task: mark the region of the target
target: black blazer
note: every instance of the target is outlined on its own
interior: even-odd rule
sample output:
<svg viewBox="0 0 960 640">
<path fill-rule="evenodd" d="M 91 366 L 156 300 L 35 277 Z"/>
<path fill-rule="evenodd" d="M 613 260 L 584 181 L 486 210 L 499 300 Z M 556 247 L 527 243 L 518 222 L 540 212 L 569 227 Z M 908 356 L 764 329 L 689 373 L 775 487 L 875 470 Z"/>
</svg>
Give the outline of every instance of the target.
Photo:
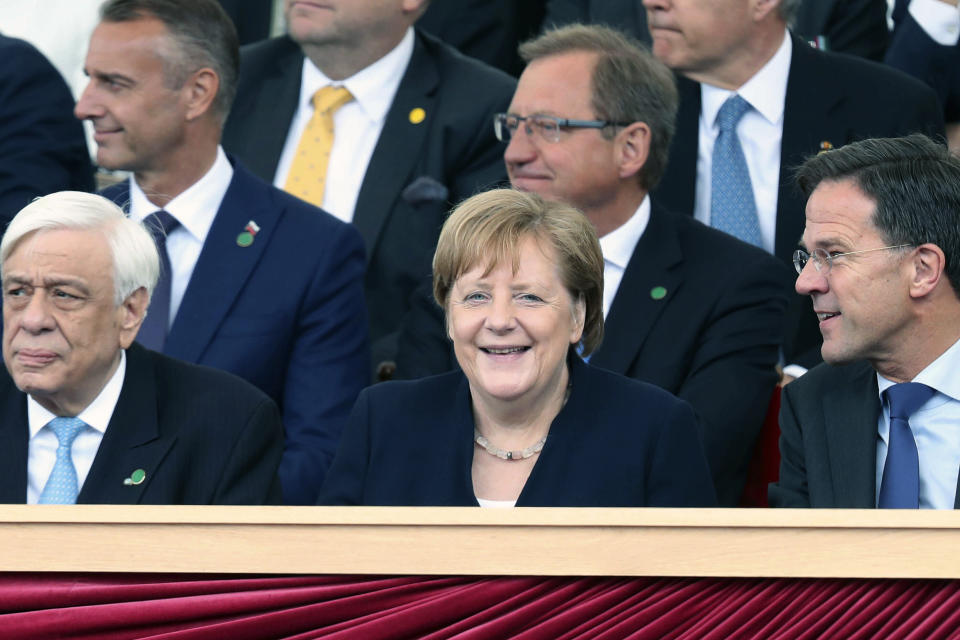
<svg viewBox="0 0 960 640">
<path fill-rule="evenodd" d="M 875 370 L 865 360 L 845 366 L 822 364 L 784 388 L 780 415 L 781 435 L 780 442 L 781 460 L 779 480 L 769 486 L 769 503 L 774 507 L 851 508 L 876 508 L 876 450 L 878 435 L 877 427 L 881 409 Z M 954 506 L 960 509 L 960 483 Z"/>
<path fill-rule="evenodd" d="M 568 359 L 572 385 L 569 399 L 553 422 L 544 447 L 517 501 L 517 506 L 698 507 L 714 506 L 715 498 L 693 411 L 690 406 L 658 388 L 591 367 L 575 356 Z M 457 372 L 410 382 L 388 382 L 368 388 L 361 394 L 321 493 L 320 504 L 443 506 L 478 506 L 472 486 L 471 467 L 475 447 L 471 397 L 468 383 L 463 373 Z"/>
<path fill-rule="evenodd" d="M 792 56 L 785 101 L 774 253 L 792 270 L 792 256 L 805 227 L 805 200 L 793 180 L 793 171 L 806 157 L 818 153 L 827 142 L 835 148 L 863 138 L 897 136 L 919 131 L 940 136 L 944 134 L 943 116 L 933 92 L 917 80 L 879 64 L 854 57 L 815 50 L 794 35 Z M 669 163 L 664 178 L 653 195 L 672 210 L 691 214 L 694 209 L 701 95 L 699 83 L 679 77 L 680 102 L 676 133 L 671 146 Z M 812 365 L 820 361 L 819 348 L 822 341 L 809 298 L 793 296 L 784 337 L 784 354 L 788 362 Z"/>
<path fill-rule="evenodd" d="M 589 364 L 659 386 L 692 404 L 702 422 L 706 455 L 712 471 L 720 506 L 736 506 L 742 493 L 748 466 L 777 378 L 775 370 L 792 276 L 785 266 L 765 252 L 685 216 L 666 211 L 653 200 L 650 220 L 634 251 L 606 319 L 603 341 Z M 402 328 L 397 374 L 402 377 L 419 377 L 458 368 L 445 332 L 443 315 L 427 288 L 422 288 Z M 661 299 L 651 294 L 658 286 L 666 292 Z"/>
<path fill-rule="evenodd" d="M 906 10 L 896 28 L 885 59 L 886 63 L 923 81 L 935 90 L 944 108 L 945 118 L 948 123 L 960 123 L 960 42 L 952 46 L 939 44 L 930 37 Z"/>
<path fill-rule="evenodd" d="M 53 65 L 34 47 L 25 41 L 0 35 L 0 120 L 0 233 L 21 208 L 27 205 L 36 197 L 63 190 L 94 191 L 93 170 L 81 123 L 73 116 L 74 100 L 65 81 Z"/>
<path fill-rule="evenodd" d="M 366 295 L 374 363 L 395 358 L 396 331 L 408 303 L 409 294 L 430 274 L 432 256 L 441 226 L 451 205 L 479 191 L 506 181 L 502 144 L 494 137 L 492 115 L 507 109 L 517 82 L 508 75 L 464 56 L 446 44 L 418 31 L 413 54 L 388 114 L 360 189 L 353 221 L 367 248 Z M 258 176 L 272 183 L 299 96 L 303 53 L 291 39 L 285 36 L 243 48 L 238 94 L 224 130 L 223 145 Z M 411 122 L 411 111 L 418 108 L 426 114 L 422 122 Z"/>
<path fill-rule="evenodd" d="M 243 380 L 217 370 L 191 365 L 133 345 L 127 351 L 126 371 L 121 393 L 91 468 L 78 496 L 78 503 L 137 504 L 279 504 L 280 488 L 276 473 L 282 448 L 283 434 L 277 407 L 267 396 Z M 26 502 L 28 437 L 26 398 L 3 368 L 0 374 L 0 451 L 0 503 L 22 503 Z M 135 469 L 146 470 L 146 480 L 139 485 L 123 484 Z"/>
</svg>

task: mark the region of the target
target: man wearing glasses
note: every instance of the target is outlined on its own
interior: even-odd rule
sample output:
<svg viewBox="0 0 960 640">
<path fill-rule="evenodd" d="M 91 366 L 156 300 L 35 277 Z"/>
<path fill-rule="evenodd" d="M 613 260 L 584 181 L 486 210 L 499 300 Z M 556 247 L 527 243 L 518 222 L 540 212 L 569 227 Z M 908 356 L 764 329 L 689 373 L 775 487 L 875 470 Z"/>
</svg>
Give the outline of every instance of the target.
<svg viewBox="0 0 960 640">
<path fill-rule="evenodd" d="M 904 138 L 870 139 L 810 158 L 798 171 L 798 185 L 808 197 L 802 245 L 793 258 L 799 274 L 795 290 L 811 297 L 823 338 L 822 356 L 825 362 L 785 388 L 780 418 L 782 459 L 779 482 L 770 486 L 770 504 L 782 507 L 849 508 L 956 508 L 960 445 L 960 319 L 960 159 L 920 134 Z"/>
<path fill-rule="evenodd" d="M 665 169 L 678 97 L 671 72 L 647 52 L 619 33 L 599 26 L 571 26 L 545 34 L 521 47 L 521 56 L 528 62 L 507 113 L 494 116 L 495 133 L 506 145 L 503 156 L 513 187 L 574 205 L 585 213 L 597 230 L 605 260 L 603 305 L 606 337 L 589 363 L 663 387 L 691 403 L 702 419 L 705 447 L 721 505 L 736 506 L 742 493 L 748 464 L 777 378 L 775 371 L 790 278 L 787 268 L 765 252 L 704 225 L 690 217 L 662 210 L 647 196 Z M 441 316 L 435 314 L 432 323 L 424 321 L 425 311 L 418 320 L 405 323 L 398 374 L 416 376 L 442 371 L 453 366 Z"/>
</svg>

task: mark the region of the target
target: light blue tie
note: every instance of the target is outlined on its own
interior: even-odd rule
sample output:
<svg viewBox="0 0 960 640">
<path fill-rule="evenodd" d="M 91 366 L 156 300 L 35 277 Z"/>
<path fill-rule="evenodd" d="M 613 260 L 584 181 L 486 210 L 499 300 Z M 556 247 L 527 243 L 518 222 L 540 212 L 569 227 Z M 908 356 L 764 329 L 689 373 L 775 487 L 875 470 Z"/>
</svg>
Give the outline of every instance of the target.
<svg viewBox="0 0 960 640">
<path fill-rule="evenodd" d="M 72 445 L 75 439 L 82 429 L 88 425 L 77 418 L 58 417 L 50 421 L 47 426 L 51 428 L 57 436 L 59 444 L 56 453 L 56 462 L 37 503 L 42 504 L 75 504 L 78 496 L 78 479 L 71 455 Z"/>
<path fill-rule="evenodd" d="M 732 94 L 721 107 L 715 120 L 719 131 L 713 150 L 711 185 L 711 226 L 758 247 L 762 245 L 756 206 L 748 169 L 736 130 L 738 122 L 750 106 L 740 95 Z"/>
</svg>

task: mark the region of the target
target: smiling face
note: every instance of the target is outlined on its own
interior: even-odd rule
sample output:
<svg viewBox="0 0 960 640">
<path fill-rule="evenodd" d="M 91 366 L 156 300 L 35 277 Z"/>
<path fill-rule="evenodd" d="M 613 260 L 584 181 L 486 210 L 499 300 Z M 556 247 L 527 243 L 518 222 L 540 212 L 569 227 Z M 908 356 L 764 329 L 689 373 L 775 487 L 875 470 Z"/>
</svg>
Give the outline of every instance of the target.
<svg viewBox="0 0 960 640">
<path fill-rule="evenodd" d="M 19 241 L 3 265 L 3 354 L 5 363 L 16 385 L 56 415 L 76 416 L 95 398 L 112 375 L 119 362 L 120 351 L 134 340 L 146 303 L 146 292 L 141 289 L 118 307 L 114 303 L 112 255 L 104 234 L 100 231 L 63 229 L 33 232 Z"/>
<path fill-rule="evenodd" d="M 887 368 L 882 363 L 902 361 L 902 351 L 907 348 L 914 324 L 910 304 L 910 271 L 906 253 L 896 250 L 886 250 L 836 258 L 829 273 L 816 271 L 811 259 L 796 281 L 796 292 L 811 296 L 823 338 L 822 357 L 829 363 L 840 364 L 867 358 L 879 369 Z M 808 252 L 820 247 L 831 254 L 879 248 L 888 245 L 872 222 L 876 203 L 849 180 L 821 182 L 810 196 L 806 209 L 806 225 L 802 241 Z"/>
<path fill-rule="evenodd" d="M 93 31 L 84 69 L 91 79 L 74 109 L 77 118 L 90 120 L 94 127 L 98 164 L 109 169 L 119 169 L 137 172 L 170 170 L 175 163 L 176 152 L 186 144 L 185 127 L 189 98 L 187 84 L 179 89 L 166 87 L 163 60 L 156 52 L 168 51 L 173 44 L 164 25 L 157 19 L 150 18 L 126 22 L 103 22 Z"/>
<path fill-rule="evenodd" d="M 451 289 L 447 309 L 448 330 L 458 362 L 468 379 L 475 402 L 528 401 L 535 405 L 564 392 L 567 378 L 566 357 L 570 345 L 579 342 L 584 324 L 584 304 L 580 301 L 574 302 L 558 275 L 555 251 L 528 236 L 522 241 L 519 251 L 519 269 L 513 274 L 512 264 L 499 264 L 485 275 L 485 264 L 476 265 L 458 278 Z"/>
<path fill-rule="evenodd" d="M 616 147 L 614 141 L 604 138 L 601 131 L 596 129 L 574 129 L 561 131 L 561 140 L 551 143 L 535 133 L 527 134 L 522 125 L 517 128 L 506 149 L 504 157 L 511 184 L 519 190 L 533 192 L 548 200 L 561 201 L 576 207 L 593 219 L 602 208 L 615 200 L 620 188 L 620 169 L 616 162 Z M 545 115 L 563 118 L 589 120 L 596 119 L 592 104 L 591 80 L 597 57 L 595 53 L 576 51 L 537 59 L 528 65 L 521 76 L 508 113 L 520 116 Z"/>
</svg>

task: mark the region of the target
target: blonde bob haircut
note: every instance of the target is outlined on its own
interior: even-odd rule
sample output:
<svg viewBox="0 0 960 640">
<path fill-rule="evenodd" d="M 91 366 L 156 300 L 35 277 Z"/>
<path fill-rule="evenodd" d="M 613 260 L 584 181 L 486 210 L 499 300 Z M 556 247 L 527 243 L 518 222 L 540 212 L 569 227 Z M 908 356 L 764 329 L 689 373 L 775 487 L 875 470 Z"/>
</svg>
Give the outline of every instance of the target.
<svg viewBox="0 0 960 640">
<path fill-rule="evenodd" d="M 486 273 L 509 260 L 515 273 L 519 270 L 520 247 L 524 239 L 532 237 L 543 247 L 552 247 L 558 261 L 557 268 L 562 282 L 574 301 L 582 300 L 585 308 L 581 355 L 589 355 L 599 346 L 603 335 L 602 295 L 603 289 L 603 257 L 594 228 L 580 211 L 569 205 L 545 200 L 536 194 L 509 189 L 497 189 L 473 196 L 457 206 L 443 225 L 433 261 L 433 288 L 435 300 L 447 312 L 451 288 L 460 276 L 479 264 L 486 264 Z"/>
</svg>

